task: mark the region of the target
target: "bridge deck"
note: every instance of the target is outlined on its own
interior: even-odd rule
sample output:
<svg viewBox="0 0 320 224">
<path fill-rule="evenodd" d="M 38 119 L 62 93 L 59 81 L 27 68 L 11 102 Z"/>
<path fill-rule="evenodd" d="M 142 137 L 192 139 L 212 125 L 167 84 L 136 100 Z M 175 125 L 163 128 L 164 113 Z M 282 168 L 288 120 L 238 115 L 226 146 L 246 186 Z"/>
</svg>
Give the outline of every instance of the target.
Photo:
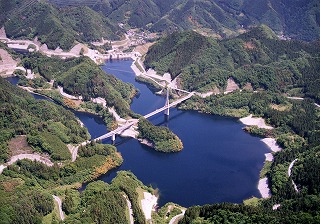
<svg viewBox="0 0 320 224">
<path fill-rule="evenodd" d="M 194 92 L 191 92 L 186 96 L 173 102 L 166 106 L 164 106 L 148 114 L 144 115 L 144 119 L 145 117 L 146 119 L 155 115 L 165 110 L 169 107 L 169 108 L 175 106 L 180 103 L 190 98 L 194 95 Z M 122 133 L 125 130 L 138 123 L 138 120 L 134 120 L 110 132 L 95 139 L 94 140 L 94 141 L 106 139 L 113 136 L 113 135 Z"/>
</svg>

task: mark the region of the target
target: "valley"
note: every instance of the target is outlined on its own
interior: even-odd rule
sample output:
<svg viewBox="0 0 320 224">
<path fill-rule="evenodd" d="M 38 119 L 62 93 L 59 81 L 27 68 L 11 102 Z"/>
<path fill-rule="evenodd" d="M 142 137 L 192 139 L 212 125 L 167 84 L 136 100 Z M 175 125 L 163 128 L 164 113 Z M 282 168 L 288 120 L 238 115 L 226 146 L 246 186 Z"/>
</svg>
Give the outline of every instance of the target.
<svg viewBox="0 0 320 224">
<path fill-rule="evenodd" d="M 223 221 L 231 223 L 319 223 L 319 174 L 320 162 L 318 158 L 320 141 L 319 84 L 320 53 L 319 36 L 319 4 L 313 0 L 290 3 L 283 1 L 199 1 L 183 0 L 161 1 L 155 0 L 141 1 L 107 0 L 89 1 L 76 0 L 0 1 L 0 196 L 0 218 L 2 223 L 219 223 Z"/>
</svg>

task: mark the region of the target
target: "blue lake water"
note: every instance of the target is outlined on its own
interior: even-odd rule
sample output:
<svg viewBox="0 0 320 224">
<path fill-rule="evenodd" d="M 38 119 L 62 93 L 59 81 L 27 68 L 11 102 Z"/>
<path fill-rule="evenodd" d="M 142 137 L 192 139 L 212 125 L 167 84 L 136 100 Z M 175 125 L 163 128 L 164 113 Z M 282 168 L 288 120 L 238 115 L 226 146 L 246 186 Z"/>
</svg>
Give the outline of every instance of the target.
<svg viewBox="0 0 320 224">
<path fill-rule="evenodd" d="M 131 83 L 139 90 L 139 94 L 133 100 L 131 104 L 131 109 L 135 112 L 144 115 L 157 109 L 161 107 L 165 104 L 165 98 L 154 94 L 152 94 L 151 90 L 144 84 L 135 81 L 135 75 L 131 68 L 132 60 L 112 60 L 114 61 L 109 61 L 101 68 L 109 74 L 113 74 L 118 78 L 125 82 Z"/>
<path fill-rule="evenodd" d="M 162 113 L 150 119 L 155 125 L 166 125 L 181 138 L 185 148 L 180 152 L 172 154 L 159 153 L 133 139 L 125 140 L 121 138 L 117 138 L 117 147 L 124 159 L 123 165 L 117 169 L 99 178 L 109 183 L 119 170 L 131 170 L 144 184 L 159 188 L 160 192 L 159 206 L 171 201 L 184 206 L 199 205 L 218 202 L 230 202 L 239 203 L 252 196 L 261 197 L 257 188 L 259 176 L 264 160 L 264 154 L 270 150 L 256 137 L 250 136 L 241 129 L 245 126 L 234 119 L 198 113 L 190 111 L 181 111 L 174 108 L 170 110 L 170 118 L 167 123 Z M 106 72 L 114 75 L 124 81 L 134 84 L 140 91 L 139 97 L 134 99 L 131 106 L 132 110 L 143 115 L 163 106 L 165 101 L 164 97 L 154 95 L 146 85 L 134 81 L 135 76 L 130 67 L 132 60 L 107 62 L 102 68 Z"/>
<path fill-rule="evenodd" d="M 172 108 L 170 112 L 170 118 L 167 122 L 162 114 L 156 115 L 150 119 L 155 125 L 166 125 L 179 136 L 185 148 L 179 153 L 167 154 L 157 152 L 134 139 L 117 137 L 116 144 L 124 159 L 123 164 L 118 168 L 98 178 L 109 183 L 119 170 L 130 170 L 146 185 L 150 184 L 160 189 L 160 198 L 157 204 L 161 206 L 168 202 L 173 202 L 185 206 L 200 205 L 219 202 L 228 202 L 239 203 L 252 196 L 261 197 L 257 187 L 259 174 L 264 162 L 264 153 L 270 151 L 259 138 L 251 136 L 242 130 L 244 126 L 235 119 L 198 113 L 190 111 L 182 111 Z M 102 66 L 102 69 L 124 81 L 134 84 L 140 91 L 139 96 L 133 99 L 131 106 L 132 110 L 143 115 L 163 106 L 165 101 L 163 97 L 154 95 L 146 85 L 134 81 L 135 76 L 130 67 L 132 60 L 118 61 L 109 62 Z M 92 137 L 96 137 L 106 133 L 106 128 L 101 119 L 91 114 L 74 112 L 77 117 L 86 125 Z M 103 142 L 110 143 L 110 139 Z"/>
</svg>

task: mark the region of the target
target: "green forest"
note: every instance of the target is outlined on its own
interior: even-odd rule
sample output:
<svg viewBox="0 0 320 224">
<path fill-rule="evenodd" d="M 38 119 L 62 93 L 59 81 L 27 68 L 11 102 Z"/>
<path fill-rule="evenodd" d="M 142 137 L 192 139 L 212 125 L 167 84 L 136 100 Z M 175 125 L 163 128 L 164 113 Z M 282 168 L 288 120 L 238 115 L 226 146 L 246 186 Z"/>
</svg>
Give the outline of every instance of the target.
<svg viewBox="0 0 320 224">
<path fill-rule="evenodd" d="M 260 178 L 267 177 L 272 196 L 266 199 L 251 198 L 239 204 L 221 203 L 188 207 L 183 217 L 174 223 L 320 223 L 320 49 L 320 5 L 317 0 L 299 1 L 273 0 L 221 0 L 217 1 L 191 0 L 102 0 L 96 1 L 78 0 L 76 4 L 70 0 L 0 0 L 0 28 L 4 27 L 8 38 L 37 40 L 53 49 L 69 50 L 78 43 L 89 43 L 103 39 L 119 40 L 124 38 L 125 31 L 134 28 L 160 33 L 163 37 L 152 46 L 143 58 L 146 69 L 151 68 L 162 74 L 168 72 L 176 79 L 179 88 L 195 92 L 194 96 L 177 106 L 181 110 L 193 110 L 202 113 L 238 118 L 250 115 L 263 118 L 274 129 L 263 129 L 256 126 L 247 126 L 242 129 L 253 136 L 274 138 L 282 150 L 273 154 L 273 162 L 266 162 L 260 173 Z M 100 97 L 123 118 L 139 118 L 138 129 L 140 139 L 144 139 L 157 151 L 167 153 L 182 151 L 183 147 L 182 140 L 167 127 L 154 125 L 130 109 L 131 100 L 139 91 L 131 84 L 125 83 L 113 76 L 106 73 L 88 57 L 68 58 L 48 57 L 36 52 L 23 55 L 12 51 L 4 44 L 0 42 L 0 48 L 8 51 L 19 64 L 35 73 L 35 79 L 27 79 L 22 71 L 13 72 L 21 78 L 18 85 L 31 88 L 36 92 L 49 97 L 55 101 L 37 100 L 30 94 L 0 77 L 0 163 L 7 166 L 0 166 L 0 223 L 43 223 L 47 224 L 70 223 L 130 223 L 128 204 L 130 200 L 134 223 L 147 224 L 141 203 L 144 191 L 158 196 L 158 191 L 146 186 L 130 171 L 119 171 L 109 184 L 96 178 L 122 165 L 123 159 L 116 146 L 94 141 L 79 145 L 91 139 L 88 131 L 68 108 L 93 113 L 103 118 L 109 130 L 117 127 L 114 116 L 101 104 L 93 103 L 90 99 Z M 152 213 L 152 223 L 168 224 L 172 217 L 181 213 L 185 209 L 171 202 Z M 41 156 L 42 161 L 23 159 L 9 165 L 10 158 L 23 153 Z M 232 78 L 240 89 L 225 94 L 227 82 Z M 54 194 L 61 199 L 65 220 L 61 222 Z M 66 93 L 84 99 L 72 101 L 62 96 L 57 89 L 60 85 Z M 151 89 L 159 91 L 161 87 L 142 77 L 136 77 L 137 81 L 148 83 Z M 105 51 L 112 48 L 111 42 L 96 48 Z M 202 97 L 201 93 L 216 92 L 210 96 Z M 74 150 L 78 150 L 76 160 L 72 161 Z M 294 163 L 290 176 L 287 168 Z"/>
<path fill-rule="evenodd" d="M 260 26 L 246 33 L 234 38 L 222 40 L 218 40 L 208 37 L 203 36 L 193 31 L 180 32 L 176 32 L 163 39 L 151 47 L 145 59 L 145 64 L 147 68 L 152 67 L 161 73 L 170 72 L 173 78 L 179 76 L 178 80 L 182 88 L 191 91 L 207 92 L 218 88 L 221 92 L 225 91 L 227 78 L 232 77 L 238 85 L 242 88 L 249 84 L 255 90 L 261 89 L 273 92 L 286 93 L 294 92 L 300 89 L 303 95 L 310 97 L 320 102 L 319 88 L 316 87 L 320 85 L 317 72 L 320 66 L 319 57 L 320 47 L 319 42 L 285 41 L 278 39 L 272 30 L 266 26 Z"/>
<path fill-rule="evenodd" d="M 279 34 L 283 34 L 290 37 L 309 41 L 318 39 L 320 35 L 319 19 L 320 13 L 320 5 L 317 0 L 301 1 L 271 0 L 221 0 L 217 1 L 191 0 L 172 0 L 168 1 L 156 0 L 102 0 L 93 4 L 89 1 L 83 0 L 78 0 L 76 5 L 85 5 L 102 14 L 112 21 L 125 24 L 125 26 L 135 28 L 143 28 L 151 31 L 169 33 L 173 31 L 190 30 L 195 30 L 221 38 L 234 36 L 257 25 L 265 24 L 269 26 Z M 52 3 L 65 8 L 75 4 L 73 0 L 48 0 Z"/>
<path fill-rule="evenodd" d="M 142 117 L 140 118 L 139 119 L 138 128 L 139 134 L 138 138 L 145 139 L 149 141 L 151 141 L 152 145 L 156 151 L 165 152 L 167 153 L 172 152 L 177 152 L 182 150 L 183 149 L 183 145 L 181 141 L 178 136 L 173 133 L 169 128 L 162 126 L 154 126 L 151 122 L 146 119 Z"/>
<path fill-rule="evenodd" d="M 66 93 L 76 96 L 82 96 L 83 100 L 87 102 L 92 98 L 101 97 L 105 99 L 108 107 L 114 107 L 119 115 L 123 117 L 130 115 L 134 116 L 134 113 L 130 109 L 131 99 L 136 95 L 137 91 L 133 85 L 123 82 L 112 75 L 107 74 L 97 65 L 93 61 L 87 57 L 73 58 L 63 60 L 56 57 L 49 58 L 38 53 L 35 53 L 22 59 L 21 63 L 25 68 L 32 69 L 33 73 L 38 73 L 41 77 L 40 85 L 34 86 L 37 79 L 32 81 L 31 86 L 38 88 L 39 87 L 43 87 L 43 84 L 51 80 L 55 80 L 54 87 L 61 85 Z M 105 119 L 110 119 L 110 113 L 101 111 L 102 107 L 101 110 L 95 108 L 94 112 L 100 113 Z M 58 101 L 62 101 L 61 97 L 56 97 L 49 92 L 43 91 L 41 93 L 48 95 Z M 28 80 L 23 79 L 20 83 L 21 85 L 31 85 Z"/>
<path fill-rule="evenodd" d="M 314 211 L 310 213 L 306 210 L 295 209 L 295 211 L 292 210 L 293 206 L 297 206 L 298 204 L 292 204 L 289 202 L 283 205 L 283 209 L 280 211 L 274 211 L 260 207 L 246 206 L 239 204 L 234 204 L 226 203 L 210 205 L 199 206 L 195 206 L 191 207 L 186 211 L 185 215 L 179 224 L 196 223 L 210 223 L 214 224 L 223 223 L 250 223 L 254 224 L 258 223 L 260 224 L 273 223 L 277 224 L 302 223 L 319 223 L 320 219 L 319 214 L 317 214 L 319 210 L 319 199 L 310 197 L 303 200 L 300 200 L 299 205 L 309 207 L 307 208 Z"/>
<path fill-rule="evenodd" d="M 1 94 L 0 98 L 1 108 L 1 120 L 0 125 L 1 137 L 0 141 L 1 147 L 1 163 L 7 160 L 9 155 L 8 148 L 8 141 L 18 135 L 26 135 L 29 143 L 34 150 L 40 152 L 48 153 L 53 160 L 63 160 L 70 159 L 70 154 L 65 144 L 76 144 L 88 139 L 89 135 L 88 131 L 84 128 L 80 127 L 73 113 L 64 109 L 64 108 L 47 101 L 37 101 L 30 95 L 24 91 L 10 84 L 2 78 L 0 78 L 0 90 Z"/>
<path fill-rule="evenodd" d="M 35 100 L 32 96 L 19 88 L 12 85 L 0 77 L 0 113 L 1 137 L 0 141 L 1 149 L 1 164 L 7 161 L 16 151 L 20 147 L 20 152 L 35 152 L 47 157 L 55 163 L 52 167 L 39 162 L 27 160 L 21 160 L 7 167 L 0 176 L 0 190 L 1 198 L 0 211 L 1 223 L 59 223 L 59 219 L 55 214 L 52 194 L 63 195 L 63 210 L 68 215 L 80 211 L 75 206 L 79 206 L 79 193 L 76 189 L 83 183 L 90 181 L 116 167 L 121 165 L 123 159 L 114 146 L 101 144 L 93 142 L 89 145 L 80 147 L 77 160 L 72 163 L 70 153 L 66 145 L 71 144 L 76 145 L 90 138 L 87 129 L 80 126 L 73 113 L 51 102 Z M 109 203 L 110 207 L 121 206 L 119 198 L 123 198 L 120 193 L 106 192 L 106 198 L 113 197 L 115 201 L 107 200 L 103 197 L 99 197 L 102 203 Z M 18 141 L 20 145 L 25 141 L 25 146 L 12 146 Z M 98 219 L 97 217 L 84 217 L 84 220 Z M 103 218 L 117 218 L 117 216 L 111 216 L 109 207 L 109 216 Z M 121 204 L 123 208 L 127 204 Z M 89 206 L 88 203 L 82 206 Z M 124 210 L 119 209 L 120 213 Z"/>
<path fill-rule="evenodd" d="M 40 42 L 47 44 L 49 49 L 55 49 L 59 47 L 64 50 L 68 50 L 72 48 L 76 42 L 89 42 L 101 40 L 101 38 L 116 40 L 120 39 L 122 37 L 123 33 L 118 26 L 103 16 L 91 9 L 85 6 L 77 7 L 66 9 L 58 8 L 44 1 L 36 1 L 31 2 L 27 0 L 20 1 L 16 0 L 12 1 L 0 0 L 0 12 L 1 16 L 0 21 L 0 27 L 4 26 L 8 37 L 14 39 L 34 39 L 36 36 Z"/>
</svg>

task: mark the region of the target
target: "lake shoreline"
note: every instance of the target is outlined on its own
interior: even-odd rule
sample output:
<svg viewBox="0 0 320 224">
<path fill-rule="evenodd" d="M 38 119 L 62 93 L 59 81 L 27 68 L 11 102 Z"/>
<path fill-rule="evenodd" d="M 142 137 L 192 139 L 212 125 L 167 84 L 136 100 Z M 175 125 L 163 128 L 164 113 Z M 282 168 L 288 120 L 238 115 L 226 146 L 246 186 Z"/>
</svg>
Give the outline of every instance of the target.
<svg viewBox="0 0 320 224">
<path fill-rule="evenodd" d="M 273 129 L 273 127 L 266 124 L 265 120 L 262 118 L 254 117 L 251 113 L 249 116 L 242 118 L 239 119 L 240 122 L 248 126 L 256 126 L 259 128 L 269 129 L 269 130 Z M 270 190 L 268 184 L 268 180 L 265 176 L 265 178 L 259 180 L 257 188 L 261 194 L 262 198 L 267 198 L 271 196 Z M 276 144 L 276 140 L 272 138 L 265 138 L 261 140 L 271 151 L 272 152 L 276 152 L 281 150 L 281 148 Z M 139 58 L 132 58 L 133 60 L 131 67 L 135 74 L 137 78 L 138 77 L 140 76 L 141 72 L 134 62 L 137 60 L 139 60 Z M 273 158 L 272 153 L 266 153 L 265 156 L 265 162 L 268 161 L 273 160 Z M 149 143 L 151 142 L 140 142 L 149 146 L 150 146 Z"/>
<path fill-rule="evenodd" d="M 269 130 L 274 128 L 273 127 L 266 124 L 264 119 L 262 118 L 254 118 L 252 114 L 249 115 L 249 116 L 242 118 L 239 119 L 240 122 L 248 126 L 257 126 L 258 128 L 269 129 Z M 282 150 L 282 148 L 277 144 L 276 139 L 272 138 L 264 138 L 260 140 L 267 145 L 271 152 L 265 154 L 265 163 L 267 162 L 271 162 L 273 161 L 273 157 L 272 153 L 274 153 Z M 267 198 L 271 197 L 271 192 L 268 183 L 268 179 L 269 178 L 265 177 L 261 179 L 260 179 L 257 187 L 262 197 L 263 198 Z"/>
</svg>

